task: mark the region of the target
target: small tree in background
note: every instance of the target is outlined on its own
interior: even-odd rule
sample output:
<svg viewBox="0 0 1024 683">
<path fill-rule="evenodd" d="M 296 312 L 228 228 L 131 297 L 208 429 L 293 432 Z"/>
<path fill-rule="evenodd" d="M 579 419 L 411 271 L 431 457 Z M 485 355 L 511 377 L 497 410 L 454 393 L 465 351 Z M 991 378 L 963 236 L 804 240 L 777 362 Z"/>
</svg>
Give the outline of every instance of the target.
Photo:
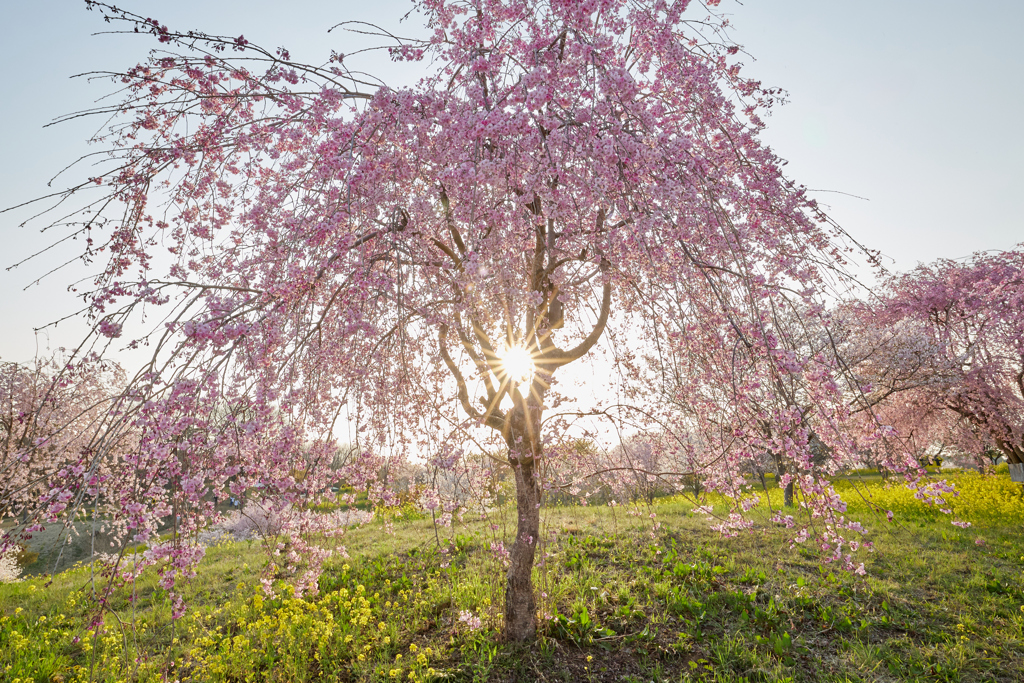
<svg viewBox="0 0 1024 683">
<path fill-rule="evenodd" d="M 129 424 L 116 428 L 118 419 L 110 413 L 121 397 L 126 381 L 123 371 L 116 363 L 91 357 L 70 363 L 56 355 L 48 360 L 38 360 L 30 364 L 0 363 L 0 520 L 14 520 L 14 526 L 5 528 L 0 539 L 0 556 L 33 533 L 41 519 L 55 520 L 86 505 L 97 504 L 95 494 L 124 475 L 122 458 L 133 449 L 135 435 Z"/>
</svg>

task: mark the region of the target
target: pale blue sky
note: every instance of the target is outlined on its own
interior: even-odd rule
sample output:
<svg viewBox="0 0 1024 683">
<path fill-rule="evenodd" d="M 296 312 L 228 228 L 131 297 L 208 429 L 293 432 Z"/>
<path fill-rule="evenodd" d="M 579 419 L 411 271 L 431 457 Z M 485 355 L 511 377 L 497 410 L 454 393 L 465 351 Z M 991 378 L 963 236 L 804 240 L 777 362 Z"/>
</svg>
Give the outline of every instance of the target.
<svg viewBox="0 0 1024 683">
<path fill-rule="evenodd" d="M 1024 105 L 1024 58 L 1020 49 L 1024 2 L 1009 0 L 975 3 L 916 0 L 749 0 L 743 4 L 724 0 L 721 9 L 733 16 L 734 38 L 758 60 L 747 65 L 748 73 L 789 91 L 791 102 L 774 113 L 764 138 L 788 163 L 789 177 L 813 189 L 837 191 L 815 195 L 854 237 L 890 257 L 890 266 L 900 270 L 941 257 L 962 257 L 976 250 L 1008 248 L 1024 240 L 1024 225 L 1017 205 L 1024 192 L 1024 138 L 1020 121 Z M 106 28 L 97 12 L 87 12 L 80 0 L 1 0 L 0 63 L 6 65 L 0 149 L 0 208 L 46 192 L 49 177 L 89 149 L 83 142 L 101 122 L 80 121 L 42 129 L 54 117 L 87 107 L 110 90 L 110 83 L 68 79 L 81 71 L 125 68 L 141 60 L 154 42 L 141 36 L 91 36 Z M 295 56 L 320 63 L 331 49 L 352 53 L 353 37 L 325 29 L 348 18 L 374 22 L 410 33 L 396 22 L 411 6 L 407 1 L 235 0 L 122 0 L 116 4 L 175 27 L 244 36 L 266 46 L 286 45 Z M 78 303 L 65 289 L 71 280 L 88 272 L 75 267 L 25 291 L 26 284 L 75 253 L 77 243 L 14 271 L 0 270 L 0 360 L 26 360 L 37 350 L 33 329 L 72 311 Z M 27 214 L 0 214 L 0 261 L 5 268 L 47 243 L 48 237 L 16 226 Z M 39 349 L 75 344 L 83 328 L 66 322 L 39 339 Z M 371 68 L 395 84 L 409 75 L 382 57 Z"/>
</svg>

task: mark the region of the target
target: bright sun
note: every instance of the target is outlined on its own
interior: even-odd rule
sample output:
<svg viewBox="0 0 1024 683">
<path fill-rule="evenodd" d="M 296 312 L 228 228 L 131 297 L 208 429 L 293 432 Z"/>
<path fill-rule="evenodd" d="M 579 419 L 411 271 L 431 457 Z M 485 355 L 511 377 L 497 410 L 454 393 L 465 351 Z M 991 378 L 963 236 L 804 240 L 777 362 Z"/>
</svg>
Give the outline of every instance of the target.
<svg viewBox="0 0 1024 683">
<path fill-rule="evenodd" d="M 499 356 L 502 362 L 503 368 L 512 381 L 518 384 L 522 384 L 528 382 L 534 371 L 534 367 L 530 353 L 524 347 L 516 345 L 508 348 Z"/>
</svg>

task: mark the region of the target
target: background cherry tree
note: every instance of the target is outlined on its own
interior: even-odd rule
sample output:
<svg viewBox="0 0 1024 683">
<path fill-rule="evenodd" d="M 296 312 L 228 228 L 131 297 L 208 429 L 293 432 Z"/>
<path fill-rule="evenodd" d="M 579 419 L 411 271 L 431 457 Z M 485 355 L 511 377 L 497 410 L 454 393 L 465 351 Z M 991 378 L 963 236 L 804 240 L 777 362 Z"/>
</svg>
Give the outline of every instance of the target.
<svg viewBox="0 0 1024 683">
<path fill-rule="evenodd" d="M 994 448 L 1012 464 L 1024 464 L 1024 252 L 1019 250 L 980 252 L 962 261 L 943 260 L 888 279 L 879 305 L 864 314 L 874 332 L 874 353 L 883 359 L 864 375 L 873 377 L 875 394 L 896 412 L 891 421 L 907 436 L 914 432 L 945 431 L 960 449 L 979 458 L 984 451 Z M 909 396 L 894 401 L 887 396 L 909 389 Z"/>
<path fill-rule="evenodd" d="M 9 555 L 41 526 L 41 522 L 72 521 L 69 514 L 97 502 L 94 495 L 120 474 L 123 456 L 133 448 L 132 431 L 112 428 L 117 419 L 111 413 L 126 384 L 123 371 L 116 363 L 92 357 L 70 361 L 59 354 L 30 364 L 0 363 L 0 519 L 13 519 L 15 525 L 6 527 L 0 536 L 0 556 Z"/>
<path fill-rule="evenodd" d="M 607 0 L 422 0 L 428 37 L 394 44 L 393 58 L 427 64 L 431 75 L 408 89 L 391 89 L 350 71 L 341 53 L 321 67 L 293 62 L 285 49 L 266 50 L 239 38 L 173 31 L 158 22 L 90 0 L 114 26 L 152 34 L 160 44 L 147 61 L 112 78 L 123 89 L 121 102 L 98 110 L 112 121 L 96 140 L 109 150 L 109 166 L 62 196 L 92 197 L 75 229 L 88 240 L 87 258 L 106 260 L 87 301 L 98 338 L 153 352 L 123 395 L 114 422 L 139 434 L 115 487 L 103 491 L 128 540 L 155 542 L 130 573 L 157 563 L 165 588 L 192 571 L 203 554 L 195 539 L 227 496 L 256 500 L 284 518 L 266 578 L 292 576 L 298 592 L 315 591 L 331 524 L 315 507 L 338 483 L 366 488 L 374 500 L 390 502 L 389 473 L 404 460 L 419 460 L 434 475 L 422 492 L 423 505 L 445 522 L 458 513 L 468 490 L 487 491 L 489 472 L 477 456 L 489 452 L 514 478 L 518 527 L 508 558 L 505 617 L 508 637 L 528 640 L 536 631 L 533 570 L 544 490 L 570 490 L 616 469 L 578 446 L 580 429 L 648 436 L 662 451 L 645 476 L 679 487 L 694 479 L 737 500 L 736 512 L 719 525 L 728 534 L 744 527 L 745 468 L 768 453 L 787 464 L 783 482 L 800 481 L 802 517 L 776 515 L 799 542 L 814 537 L 828 560 L 857 569 L 843 504 L 827 480 L 886 432 L 871 420 L 852 420 L 848 395 L 861 387 L 837 356 L 824 303 L 831 290 L 849 284 L 844 269 L 851 243 L 781 171 L 782 161 L 756 139 L 777 93 L 743 77 L 713 3 Z M 610 391 L 587 399 L 561 389 L 562 367 L 600 358 Z M 359 454 L 331 467 L 350 428 Z M 174 522 L 172 541 L 155 543 L 162 519 Z"/>
</svg>

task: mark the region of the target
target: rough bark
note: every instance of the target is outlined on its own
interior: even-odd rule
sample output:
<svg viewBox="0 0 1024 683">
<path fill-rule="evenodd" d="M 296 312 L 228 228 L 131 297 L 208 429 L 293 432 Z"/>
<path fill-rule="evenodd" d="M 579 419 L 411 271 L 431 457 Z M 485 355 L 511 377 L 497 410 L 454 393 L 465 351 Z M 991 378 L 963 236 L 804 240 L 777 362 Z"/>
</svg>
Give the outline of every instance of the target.
<svg viewBox="0 0 1024 683">
<path fill-rule="evenodd" d="M 514 466 L 517 507 L 517 537 L 510 551 L 510 564 L 507 574 L 505 604 L 505 622 L 506 636 L 510 641 L 531 641 L 536 633 L 536 601 L 532 581 L 532 572 L 539 535 L 540 517 L 540 488 L 533 462 Z"/>
</svg>

